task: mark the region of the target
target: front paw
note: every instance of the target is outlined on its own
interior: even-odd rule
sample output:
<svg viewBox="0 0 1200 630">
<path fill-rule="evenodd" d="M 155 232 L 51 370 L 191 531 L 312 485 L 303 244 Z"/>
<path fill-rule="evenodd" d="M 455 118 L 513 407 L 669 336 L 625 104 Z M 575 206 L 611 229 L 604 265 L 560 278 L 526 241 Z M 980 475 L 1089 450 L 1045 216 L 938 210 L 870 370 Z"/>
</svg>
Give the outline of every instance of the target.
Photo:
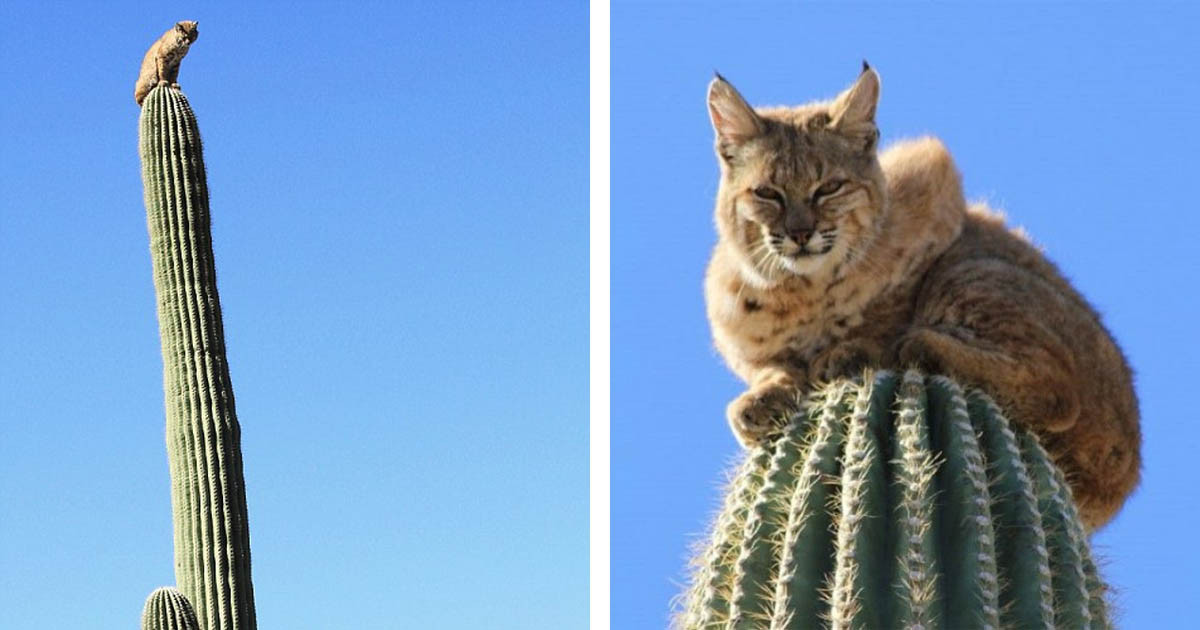
<svg viewBox="0 0 1200 630">
<path fill-rule="evenodd" d="M 789 417 L 800 408 L 800 391 L 793 387 L 778 385 L 769 385 L 744 392 L 727 406 L 727 418 L 732 429 L 739 442 L 747 448 L 764 443 L 781 432 Z"/>
<path fill-rule="evenodd" d="M 851 340 L 837 343 L 821 353 L 810 363 L 809 377 L 817 384 L 824 384 L 840 378 L 860 376 L 864 369 L 878 366 L 881 360 L 881 352 L 877 344 L 864 340 Z"/>
<path fill-rule="evenodd" d="M 946 369 L 935 348 L 935 344 L 931 342 L 930 335 L 927 331 L 918 329 L 910 332 L 901 338 L 896 347 L 896 356 L 900 366 L 907 368 L 917 368 L 931 374 L 940 373 L 945 373 Z"/>
</svg>

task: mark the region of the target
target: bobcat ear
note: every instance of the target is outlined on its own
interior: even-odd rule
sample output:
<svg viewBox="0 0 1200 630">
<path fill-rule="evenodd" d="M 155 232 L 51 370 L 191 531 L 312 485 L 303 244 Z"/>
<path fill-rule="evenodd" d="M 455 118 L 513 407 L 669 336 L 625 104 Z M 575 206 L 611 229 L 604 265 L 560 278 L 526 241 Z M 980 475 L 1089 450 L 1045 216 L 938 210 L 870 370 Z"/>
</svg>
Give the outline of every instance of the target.
<svg viewBox="0 0 1200 630">
<path fill-rule="evenodd" d="M 717 74 L 709 85 L 707 98 L 710 117 L 719 145 L 740 144 L 761 134 L 764 130 L 763 122 L 732 85 L 725 80 L 721 75 Z"/>
<path fill-rule="evenodd" d="M 830 109 L 831 128 L 845 135 L 864 141 L 866 150 L 873 148 L 878 133 L 875 123 L 875 114 L 880 92 L 880 80 L 878 74 L 864 60 L 862 72 L 854 84 L 837 97 Z"/>
</svg>

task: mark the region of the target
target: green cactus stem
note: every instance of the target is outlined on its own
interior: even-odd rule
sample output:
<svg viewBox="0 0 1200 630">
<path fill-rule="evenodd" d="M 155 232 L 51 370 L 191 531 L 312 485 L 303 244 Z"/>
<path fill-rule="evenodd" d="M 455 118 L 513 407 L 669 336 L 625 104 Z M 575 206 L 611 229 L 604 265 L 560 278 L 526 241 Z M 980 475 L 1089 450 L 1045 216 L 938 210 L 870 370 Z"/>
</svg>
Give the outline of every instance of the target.
<svg viewBox="0 0 1200 630">
<path fill-rule="evenodd" d="M 199 630 L 196 615 L 193 608 L 184 595 L 174 588 L 170 587 L 163 587 L 153 591 L 147 599 L 144 607 L 141 626 L 142 630 Z"/>
<path fill-rule="evenodd" d="M 950 379 L 909 371 L 901 376 L 888 372 L 869 373 L 862 384 L 842 380 L 815 394 L 775 442 L 751 449 L 735 474 L 706 546 L 694 557 L 692 582 L 673 625 L 687 630 L 848 628 L 965 629 L 1033 628 L 1108 629 L 1110 625 L 1103 584 L 1090 555 L 1084 531 L 1064 477 L 1032 434 L 1014 429 L 991 399 L 976 391 L 966 392 Z"/>
<path fill-rule="evenodd" d="M 229 375 L 211 242 L 209 199 L 197 121 L 186 98 L 177 88 L 158 86 L 145 99 L 140 120 L 140 149 L 164 366 L 167 447 L 172 484 L 176 581 L 179 589 L 193 605 L 201 627 L 211 630 L 250 630 L 256 628 L 250 561 L 249 535 L 239 429 Z"/>
</svg>

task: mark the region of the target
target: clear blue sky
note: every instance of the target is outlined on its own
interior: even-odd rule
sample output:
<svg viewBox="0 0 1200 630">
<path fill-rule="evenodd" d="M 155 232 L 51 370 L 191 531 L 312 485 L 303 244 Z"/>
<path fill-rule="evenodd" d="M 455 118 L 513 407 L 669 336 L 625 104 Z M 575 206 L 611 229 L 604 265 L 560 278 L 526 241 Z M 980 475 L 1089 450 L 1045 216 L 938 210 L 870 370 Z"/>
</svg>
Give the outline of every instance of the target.
<svg viewBox="0 0 1200 630">
<path fill-rule="evenodd" d="M 687 543 L 704 530 L 717 503 L 722 471 L 738 449 L 722 417 L 725 404 L 743 389 L 712 349 L 700 290 L 703 270 L 715 239 L 711 216 L 718 175 L 705 103 L 706 86 L 716 68 L 756 104 L 794 104 L 834 95 L 854 80 L 865 57 L 883 77 L 879 119 L 884 140 L 929 133 L 943 138 L 957 158 L 969 197 L 987 199 L 1027 229 L 1102 313 L 1137 371 L 1145 440 L 1144 482 L 1117 520 L 1092 539 L 1116 595 L 1123 628 L 1184 627 L 1195 622 L 1197 552 L 1194 531 L 1200 514 L 1195 463 L 1200 441 L 1192 379 L 1200 370 L 1197 343 L 1200 214 L 1196 210 L 1199 81 L 1197 30 L 1200 13 L 1193 5 L 1114 4 L 860 5 L 827 4 L 635 3 L 613 0 L 612 48 L 612 622 L 615 629 L 661 628 L 683 577 Z"/>
<path fill-rule="evenodd" d="M 18 1 L 0 5 L 0 351 L 0 628 L 116 628 L 137 626 L 144 598 L 154 587 L 174 583 L 160 350 L 139 162 L 133 85 L 145 48 L 178 19 L 198 19 L 201 35 L 183 64 L 180 80 L 197 114 L 205 143 L 218 275 L 247 479 L 258 617 L 263 628 L 582 628 L 587 621 L 588 17 L 586 2 L 272 3 L 59 3 Z"/>
</svg>

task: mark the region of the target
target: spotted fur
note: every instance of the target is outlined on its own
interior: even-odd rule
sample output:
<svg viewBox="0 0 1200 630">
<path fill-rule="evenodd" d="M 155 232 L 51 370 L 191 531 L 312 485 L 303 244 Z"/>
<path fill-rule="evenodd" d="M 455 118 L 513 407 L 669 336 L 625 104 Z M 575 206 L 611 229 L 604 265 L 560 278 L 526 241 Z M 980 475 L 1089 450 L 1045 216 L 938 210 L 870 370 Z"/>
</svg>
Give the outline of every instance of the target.
<svg viewBox="0 0 1200 630">
<path fill-rule="evenodd" d="M 866 66 L 857 81 L 834 100 L 789 108 L 753 108 L 719 75 L 710 85 L 708 101 L 722 173 L 714 217 L 719 238 L 705 280 L 707 310 L 717 351 L 750 387 L 726 409 L 733 430 L 744 445 L 757 444 L 774 435 L 808 385 L 859 373 L 865 367 L 903 368 L 915 366 L 983 388 L 1003 404 L 1013 418 L 1035 429 L 1070 479 L 1085 522 L 1093 528 L 1109 520 L 1139 481 L 1140 437 L 1137 402 L 1128 363 L 1093 309 L 1022 234 L 1005 226 L 1002 217 L 982 204 L 967 205 L 956 168 L 945 146 L 933 137 L 903 142 L 877 153 L 875 115 L 880 86 L 878 74 Z"/>
</svg>

